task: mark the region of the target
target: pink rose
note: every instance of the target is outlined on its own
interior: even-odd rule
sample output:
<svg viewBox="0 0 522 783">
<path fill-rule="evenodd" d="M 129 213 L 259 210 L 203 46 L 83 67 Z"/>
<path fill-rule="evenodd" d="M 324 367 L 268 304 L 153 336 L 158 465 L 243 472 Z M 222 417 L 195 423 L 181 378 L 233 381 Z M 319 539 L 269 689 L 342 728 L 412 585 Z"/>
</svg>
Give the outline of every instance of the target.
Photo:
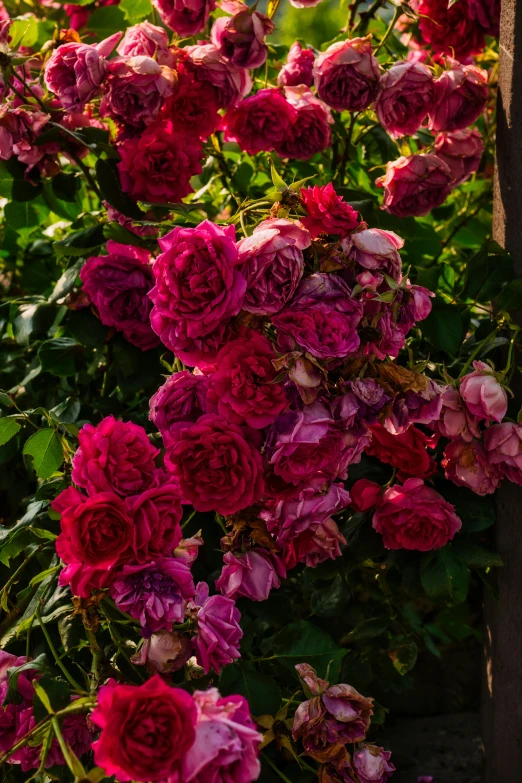
<svg viewBox="0 0 522 783">
<path fill-rule="evenodd" d="M 487 428 L 484 434 L 484 443 L 489 463 L 495 466 L 499 472 L 507 477 L 509 481 L 522 485 L 522 425 L 506 422 Z"/>
<path fill-rule="evenodd" d="M 207 583 L 201 581 L 196 587 L 195 606 L 197 610 L 196 620 L 197 624 L 197 631 L 194 641 L 195 654 L 206 675 L 212 668 L 219 674 L 224 666 L 240 658 L 239 646 L 243 633 L 239 624 L 241 616 L 233 600 L 220 595 L 209 596 L 209 588 Z"/>
<path fill-rule="evenodd" d="M 156 673 L 167 674 L 179 670 L 186 664 L 192 653 L 190 641 L 187 635 L 177 631 L 172 632 L 164 630 L 160 630 L 144 640 L 144 643 L 137 653 L 131 659 L 135 665 L 144 665 L 151 674 Z"/>
<path fill-rule="evenodd" d="M 458 391 L 452 387 L 448 387 L 444 392 L 442 396 L 442 406 L 440 418 L 431 425 L 435 429 L 444 437 L 450 440 L 458 439 L 460 437 L 465 441 L 469 442 L 474 438 L 481 438 L 480 426 L 477 419 L 470 413 Z"/>
<path fill-rule="evenodd" d="M 444 453 L 444 459 L 440 462 L 445 471 L 445 477 L 458 486 L 466 486 L 478 495 L 492 494 L 500 484 L 502 476 L 497 467 L 490 459 L 488 454 L 480 440 L 473 439 L 467 442 L 459 438 L 451 441 L 446 447 Z"/>
<path fill-rule="evenodd" d="M 278 373 L 273 366 L 276 356 L 268 339 L 259 333 L 250 330 L 247 336 L 228 342 L 219 352 L 216 359 L 216 371 L 210 376 L 207 402 L 208 412 L 216 412 L 232 423 L 239 425 L 245 424 L 254 429 L 262 429 L 273 423 L 289 403 L 282 385 L 274 381 Z"/>
<path fill-rule="evenodd" d="M 331 182 L 326 185 L 302 188 L 300 192 L 302 204 L 308 215 L 300 220 L 310 233 L 314 240 L 322 233 L 339 235 L 344 238 L 359 226 L 358 213 L 337 194 Z"/>
<path fill-rule="evenodd" d="M 151 444 L 143 428 L 131 422 L 118 421 L 112 416 L 107 416 L 96 426 L 85 424 L 78 434 L 79 447 L 73 459 L 72 470 L 72 479 L 75 484 L 86 489 L 90 495 L 110 491 L 123 496 L 136 494 L 150 487 L 153 483 L 155 467 L 154 460 L 159 453 Z"/>
<path fill-rule="evenodd" d="M 155 203 L 178 203 L 193 190 L 190 184 L 191 177 L 202 172 L 200 161 L 202 154 L 201 143 L 197 137 L 182 135 L 174 132 L 172 125 L 169 121 L 151 123 L 146 130 L 137 137 L 126 140 L 117 147 L 122 161 L 118 165 L 123 190 L 130 194 L 134 199 Z"/>
<path fill-rule="evenodd" d="M 234 599 L 243 596 L 255 601 L 263 601 L 267 599 L 272 589 L 276 589 L 280 587 L 282 579 L 286 578 L 286 570 L 279 556 L 263 549 L 255 548 L 243 553 L 226 552 L 223 559 L 224 564 L 220 575 L 215 584 L 217 590 L 228 598 Z"/>
<path fill-rule="evenodd" d="M 148 252 L 134 246 L 120 244 L 111 240 L 107 244 L 108 256 L 90 257 L 80 271 L 83 288 L 98 312 L 102 323 L 123 333 L 125 339 L 143 350 L 147 350 L 159 344 L 159 340 L 150 327 L 149 315 L 152 305 L 147 295 L 153 284 L 153 277 Z"/>
<path fill-rule="evenodd" d="M 178 775 L 185 755 L 195 740 L 196 708 L 192 696 L 184 690 L 169 686 L 156 674 L 141 686 L 117 684 L 113 679 L 99 689 L 97 706 L 90 717 L 93 723 L 101 729 L 100 737 L 93 745 L 95 764 L 103 769 L 108 776 L 116 775 L 119 781 L 141 780 L 160 781 L 170 776 Z"/>
<path fill-rule="evenodd" d="M 266 61 L 267 51 L 265 36 L 273 32 L 274 24 L 265 14 L 252 10 L 239 0 L 226 0 L 220 4 L 220 8 L 228 13 L 233 13 L 232 18 L 223 16 L 217 19 L 211 28 L 210 37 L 211 41 L 226 59 L 235 65 L 247 69 L 259 68 Z"/>
<path fill-rule="evenodd" d="M 100 109 L 102 116 L 109 116 L 113 119 L 140 128 L 145 124 L 149 124 L 158 113 L 167 98 L 172 94 L 175 82 L 175 74 L 169 67 L 160 65 L 152 57 L 142 56 L 118 58 L 109 62 L 109 72 L 104 87 L 104 95 Z"/>
<path fill-rule="evenodd" d="M 197 81 L 208 81 L 215 89 L 219 107 L 227 109 L 234 106 L 252 90 L 252 81 L 248 70 L 235 65 L 224 58 L 219 49 L 211 43 L 206 44 L 202 43 L 195 46 L 186 47 L 185 51 L 189 54 L 191 66 Z"/>
<path fill-rule="evenodd" d="M 352 504 L 355 509 L 360 512 L 365 512 L 377 506 L 380 500 L 382 492 L 381 486 L 375 482 L 365 479 L 359 479 L 352 487 L 350 491 Z"/>
<path fill-rule="evenodd" d="M 169 28 L 173 30 L 181 37 L 189 37 L 195 35 L 204 29 L 208 20 L 210 14 L 216 7 L 215 0 L 153 0 L 153 5 L 157 10 L 164 24 Z"/>
<path fill-rule="evenodd" d="M 424 484 L 421 478 L 411 478 L 406 480 L 402 486 L 395 484 L 387 489 L 373 517 L 373 528 L 383 536 L 383 544 L 388 549 L 405 549 L 421 551 L 429 551 L 440 548 L 450 541 L 462 526 L 453 506 L 449 503 L 437 492 Z"/>
<path fill-rule="evenodd" d="M 176 352 L 178 342 L 188 338 L 198 338 L 212 333 L 231 317 L 237 315 L 241 309 L 246 288 L 246 280 L 238 268 L 238 253 L 235 241 L 235 228 L 231 225 L 225 228 L 205 220 L 196 228 L 176 227 L 158 242 L 163 252 L 155 261 L 153 268 L 156 284 L 150 293 L 154 306 L 151 313 L 151 325 L 166 347 Z"/>
<path fill-rule="evenodd" d="M 487 71 L 480 69 L 475 66 L 468 66 L 456 63 L 454 68 L 443 73 L 435 82 L 435 102 L 430 114 L 430 129 L 436 131 L 450 131 L 463 130 L 473 123 L 483 112 L 487 104 L 488 96 Z"/>
<path fill-rule="evenodd" d="M 507 393 L 496 378 L 493 369 L 485 363 L 480 361 L 473 361 L 474 371 L 460 379 L 460 393 L 468 410 L 477 420 L 481 420 L 501 422 L 506 414 L 508 402 Z"/>
<path fill-rule="evenodd" d="M 170 555 L 180 542 L 182 537 L 180 524 L 183 512 L 181 506 L 181 494 L 177 484 L 169 481 L 163 481 L 160 485 L 148 489 L 138 495 L 126 498 L 126 506 L 134 521 L 134 538 L 132 546 L 136 559 L 140 562 L 145 562 L 152 557 L 159 555 Z"/>
<path fill-rule="evenodd" d="M 474 0 L 460 0 L 449 7 L 438 0 L 420 0 L 416 9 L 419 16 L 419 29 L 424 42 L 431 45 L 435 53 L 441 53 L 464 60 L 471 55 L 480 54 L 485 45 L 484 36 L 484 31 L 473 19 L 470 12 L 470 3 Z"/>
<path fill-rule="evenodd" d="M 310 49 L 303 48 L 299 42 L 294 42 L 291 47 L 286 59 L 286 63 L 281 69 L 278 75 L 278 87 L 289 86 L 305 85 L 309 87 L 313 86 L 313 68 L 315 57 L 314 52 Z"/>
<path fill-rule="evenodd" d="M 39 111 L 28 111 L 20 107 L 13 109 L 10 104 L 4 103 L 0 108 L 0 159 L 8 160 L 15 154 L 20 159 L 34 154 L 37 139 L 40 132 L 49 120 L 49 116 Z"/>
<path fill-rule="evenodd" d="M 296 109 L 290 104 L 279 90 L 274 88 L 266 88 L 241 101 L 236 107 L 229 110 L 223 119 L 226 141 L 236 141 L 242 149 L 250 154 L 254 154 L 261 151 L 270 151 L 280 146 L 291 133 L 291 128 L 297 117 Z"/>
<path fill-rule="evenodd" d="M 285 96 L 290 105 L 298 111 L 288 134 L 281 143 L 276 145 L 276 151 L 281 157 L 293 159 L 306 160 L 329 147 L 331 140 L 331 133 L 329 125 L 333 123 L 330 111 L 327 105 L 316 97 L 307 87 L 301 85 L 290 87 L 285 87 Z"/>
<path fill-rule="evenodd" d="M 207 81 L 196 81 L 192 72 L 182 63 L 178 63 L 177 72 L 177 81 L 172 96 L 167 99 L 162 111 L 163 116 L 170 121 L 175 132 L 187 135 L 192 135 L 204 139 L 214 132 L 220 121 L 218 100 L 215 88 Z"/>
<path fill-rule="evenodd" d="M 301 279 L 304 268 L 303 250 L 311 245 L 309 233 L 300 222 L 283 219 L 268 219 L 258 224 L 250 237 L 246 237 L 238 243 L 240 269 L 248 282 L 243 307 L 246 311 L 260 315 L 270 315 L 279 311 L 293 295 Z"/>
<path fill-rule="evenodd" d="M 206 401 L 208 382 L 208 378 L 202 374 L 194 374 L 187 370 L 172 374 L 150 399 L 150 411 L 149 416 L 162 435 L 168 432 L 172 426 L 181 422 L 194 422 L 202 415 L 207 412 Z"/>
<path fill-rule="evenodd" d="M 380 78 L 379 91 L 376 101 L 375 108 L 380 123 L 393 138 L 415 134 L 422 124 L 432 106 L 434 95 L 434 84 L 432 74 L 428 67 L 420 63 L 415 63 L 407 61 L 398 61 Z"/>
<path fill-rule="evenodd" d="M 391 752 L 374 745 L 365 744 L 354 752 L 352 760 L 353 766 L 356 771 L 360 783 L 385 783 L 392 775 L 395 770 L 395 766 L 390 762 Z"/>
<path fill-rule="evenodd" d="M 81 111 L 85 105 L 97 95 L 108 71 L 108 64 L 106 59 L 121 38 L 122 33 L 116 33 L 95 46 L 81 43 L 65 43 L 57 48 L 46 63 L 44 73 L 45 84 L 49 90 L 57 95 L 65 111 Z"/>
<path fill-rule="evenodd" d="M 333 274 L 315 273 L 301 282 L 294 297 L 282 311 L 272 319 L 278 333 L 278 344 L 283 352 L 295 350 L 297 345 L 314 356 L 321 359 L 344 358 L 354 354 L 359 347 L 360 339 L 356 330 L 362 316 L 362 305 L 351 296 L 351 291 L 341 277 Z"/>
<path fill-rule="evenodd" d="M 236 695 L 221 697 L 216 688 L 211 688 L 206 691 L 195 691 L 194 698 L 198 712 L 195 742 L 184 757 L 182 777 L 184 783 L 204 783 L 225 780 L 229 783 L 251 783 L 258 778 L 260 773 L 259 744 L 263 738 L 256 729 L 251 717 L 247 700 L 242 696 Z"/>
<path fill-rule="evenodd" d="M 193 425 L 186 429 L 182 429 L 167 450 L 165 459 L 167 467 L 179 480 L 184 498 L 199 511 L 215 511 L 226 516 L 241 510 L 259 500 L 263 493 L 263 468 L 262 457 L 256 446 L 246 439 L 249 434 L 220 416 L 208 414 L 203 416 Z"/>
<path fill-rule="evenodd" d="M 404 240 L 393 232 L 375 228 L 353 232 L 342 240 L 342 249 L 348 259 L 354 261 L 358 266 L 376 273 L 383 272 L 400 283 L 402 276 L 402 261 L 398 251 L 404 246 Z"/>
<path fill-rule="evenodd" d="M 480 132 L 475 128 L 468 129 L 447 133 L 440 133 L 436 136 L 434 148 L 437 157 L 446 163 L 450 170 L 454 181 L 453 188 L 465 181 L 477 170 L 484 151 L 484 143 Z"/>
<path fill-rule="evenodd" d="M 376 97 L 379 85 L 380 75 L 379 63 L 372 53 L 371 38 L 367 37 L 336 42 L 317 57 L 314 67 L 314 82 L 319 98 L 336 110 L 361 111 L 368 108 Z"/>
<path fill-rule="evenodd" d="M 175 57 L 168 47 L 169 42 L 166 31 L 162 28 L 152 24 L 148 20 L 126 29 L 123 39 L 122 39 L 117 48 L 117 53 L 122 57 L 130 57 L 145 56 L 154 59 L 160 66 L 164 65 L 172 67 L 175 62 Z"/>
<path fill-rule="evenodd" d="M 402 156 L 398 160 L 388 163 L 386 175 L 376 180 L 376 184 L 380 187 L 384 187 L 384 194 L 383 209 L 388 212 L 398 217 L 421 216 L 428 214 L 431 210 L 441 205 L 446 199 L 453 187 L 453 180 L 451 172 L 447 165 L 434 154 L 416 154 L 408 157 Z"/>
</svg>

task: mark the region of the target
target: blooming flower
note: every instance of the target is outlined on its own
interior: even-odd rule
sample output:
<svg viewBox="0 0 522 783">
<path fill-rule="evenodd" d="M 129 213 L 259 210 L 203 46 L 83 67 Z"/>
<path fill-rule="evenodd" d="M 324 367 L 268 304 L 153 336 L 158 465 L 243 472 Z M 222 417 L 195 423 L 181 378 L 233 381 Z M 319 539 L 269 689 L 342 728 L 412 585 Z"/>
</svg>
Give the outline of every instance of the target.
<svg viewBox="0 0 522 783">
<path fill-rule="evenodd" d="M 223 559 L 224 564 L 220 576 L 216 582 L 216 589 L 226 597 L 234 599 L 240 596 L 245 596 L 251 600 L 262 601 L 267 599 L 271 590 L 279 588 L 281 583 L 281 579 L 286 577 L 286 571 L 281 560 L 277 555 L 262 549 L 252 549 L 244 553 L 226 552 Z"/>
<path fill-rule="evenodd" d="M 195 653 L 198 661 L 206 674 L 213 668 L 218 674 L 224 666 L 232 662 L 240 657 L 239 646 L 243 633 L 239 625 L 240 614 L 233 600 L 220 595 L 209 596 L 208 584 L 201 582 L 196 586 L 195 605 L 197 612 L 196 618 L 197 624 L 197 631 L 194 641 Z"/>
<path fill-rule="evenodd" d="M 400 61 L 393 64 L 380 79 L 378 96 L 376 100 L 375 109 L 380 123 L 393 138 L 399 138 L 406 135 L 413 135 L 423 123 L 433 102 L 435 89 L 432 74 L 428 67 L 421 63 L 416 63 L 409 61 Z"/>
<path fill-rule="evenodd" d="M 380 71 L 377 59 L 373 56 L 370 37 L 366 37 L 337 42 L 333 44 L 317 57 L 314 67 L 314 82 L 319 98 L 336 110 L 360 111 L 368 108 L 376 97 L 379 85 Z"/>
<path fill-rule="evenodd" d="M 376 180 L 377 185 L 384 188 L 383 209 L 397 217 L 420 216 L 428 214 L 431 210 L 439 206 L 444 202 L 451 191 L 453 180 L 451 172 L 445 162 L 432 154 L 418 154 L 407 157 L 402 156 L 398 160 L 388 163 L 386 175 Z"/>
</svg>

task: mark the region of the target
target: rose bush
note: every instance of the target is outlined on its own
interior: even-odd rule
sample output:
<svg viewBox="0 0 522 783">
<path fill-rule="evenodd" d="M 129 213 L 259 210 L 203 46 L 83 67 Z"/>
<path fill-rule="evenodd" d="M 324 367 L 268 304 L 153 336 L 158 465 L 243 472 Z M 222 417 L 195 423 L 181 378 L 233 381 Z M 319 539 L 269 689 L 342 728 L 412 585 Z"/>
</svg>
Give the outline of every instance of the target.
<svg viewBox="0 0 522 783">
<path fill-rule="evenodd" d="M 21 3 L 0 3 L 2 94 L 0 109 L 1 334 L 0 381 L 0 572 L 0 760 L 8 783 L 37 779 L 237 783 L 318 776 L 320 783 L 385 783 L 402 764 L 380 731 L 390 704 L 405 704 L 408 683 L 418 684 L 415 660 L 476 645 L 480 586 L 500 560 L 487 546 L 496 489 L 504 482 L 522 483 L 522 427 L 511 388 L 522 340 L 510 312 L 517 299 L 509 258 L 490 240 L 492 155 L 498 3 L 461 0 L 447 8 L 433 0 L 412 0 L 403 16 L 395 3 L 351 4 L 347 21 L 338 17 L 317 0 L 291 0 L 292 9 L 223 0 L 103 0 L 81 4 Z"/>
</svg>

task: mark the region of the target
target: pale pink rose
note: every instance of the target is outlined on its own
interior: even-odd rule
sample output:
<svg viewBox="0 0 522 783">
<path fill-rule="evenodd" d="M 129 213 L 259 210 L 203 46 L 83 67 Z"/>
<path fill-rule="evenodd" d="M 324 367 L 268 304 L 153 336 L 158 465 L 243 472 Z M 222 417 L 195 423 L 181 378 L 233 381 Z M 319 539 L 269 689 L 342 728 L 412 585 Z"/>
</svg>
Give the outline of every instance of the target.
<svg viewBox="0 0 522 783">
<path fill-rule="evenodd" d="M 484 436 L 484 444 L 490 464 L 495 465 L 499 472 L 507 477 L 509 481 L 522 485 L 522 424 L 506 422 L 486 429 Z"/>
<path fill-rule="evenodd" d="M 499 424 L 506 414 L 508 402 L 506 391 L 495 377 L 494 370 L 484 362 L 473 361 L 474 372 L 463 377 L 460 382 L 460 393 L 470 413 L 478 420 L 495 421 Z"/>
<path fill-rule="evenodd" d="M 136 665 L 144 665 L 151 674 L 158 672 L 162 674 L 170 673 L 181 669 L 191 656 L 192 652 L 189 637 L 181 632 L 175 631 L 160 630 L 152 634 L 144 643 L 137 654 L 132 657 L 132 662 Z"/>
<path fill-rule="evenodd" d="M 401 281 L 402 260 L 398 251 L 404 246 L 404 240 L 393 232 L 376 228 L 353 232 L 342 240 L 342 249 L 349 260 L 353 260 L 357 265 L 373 272 L 383 272 L 398 282 Z"/>
<path fill-rule="evenodd" d="M 480 440 L 473 439 L 469 442 L 459 439 L 454 439 L 445 447 L 444 458 L 441 463 L 445 471 L 446 478 L 450 480 L 458 486 L 467 487 L 480 496 L 493 493 L 499 486 L 502 478 L 502 474 L 497 465 L 493 463 Z"/>
<path fill-rule="evenodd" d="M 442 396 L 442 405 L 441 414 L 439 420 L 432 423 L 433 428 L 440 433 L 443 437 L 453 440 L 461 437 L 464 441 L 469 442 L 475 438 L 481 438 L 480 426 L 477 419 L 470 412 L 467 408 L 459 392 L 453 387 L 447 387 Z"/>
<path fill-rule="evenodd" d="M 123 38 L 117 48 L 117 53 L 122 57 L 148 56 L 155 59 L 158 64 L 173 67 L 175 63 L 175 57 L 168 47 L 168 37 L 166 31 L 162 28 L 152 24 L 148 20 L 126 29 Z"/>
<path fill-rule="evenodd" d="M 390 762 L 391 752 L 374 745 L 364 744 L 354 752 L 352 760 L 353 766 L 357 773 L 360 783 L 385 783 L 392 775 L 395 770 L 395 766 Z"/>
<path fill-rule="evenodd" d="M 292 45 L 287 56 L 286 63 L 281 69 L 278 75 L 278 86 L 288 86 L 304 85 L 311 87 L 313 83 L 313 67 L 315 56 L 311 49 L 303 48 L 299 42 L 292 43 Z"/>
</svg>

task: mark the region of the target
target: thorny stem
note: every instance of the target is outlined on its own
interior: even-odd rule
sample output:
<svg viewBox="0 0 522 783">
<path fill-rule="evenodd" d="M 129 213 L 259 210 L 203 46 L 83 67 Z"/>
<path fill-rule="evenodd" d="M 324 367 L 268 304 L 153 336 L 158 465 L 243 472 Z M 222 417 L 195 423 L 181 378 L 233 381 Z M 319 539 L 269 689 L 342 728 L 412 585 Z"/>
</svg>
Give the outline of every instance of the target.
<svg viewBox="0 0 522 783">
<path fill-rule="evenodd" d="M 15 581 L 21 572 L 34 557 L 41 552 L 42 549 L 47 545 L 41 544 L 27 556 L 21 564 L 15 571 L 8 580 L 3 588 L 2 592 L 6 597 L 5 605 L 7 606 L 8 593 L 12 585 Z"/>
<path fill-rule="evenodd" d="M 385 4 L 386 0 L 374 0 L 373 4 L 368 9 L 368 10 L 361 13 L 359 21 L 355 26 L 353 31 L 358 30 L 358 34 L 362 35 L 366 32 L 368 25 L 370 21 L 375 15 L 378 10 Z M 361 29 L 359 31 L 358 29 L 360 25 Z"/>
<path fill-rule="evenodd" d="M 96 693 L 98 682 L 100 678 L 100 665 L 103 659 L 103 652 L 99 645 L 95 635 L 92 630 L 85 628 L 86 633 L 89 643 L 92 655 L 91 675 L 90 690 L 91 694 Z"/>
<path fill-rule="evenodd" d="M 70 755 L 69 750 L 63 736 L 59 722 L 54 714 L 51 718 L 51 722 L 52 728 L 60 746 L 63 755 L 69 769 L 74 773 L 74 771 Z"/>
<path fill-rule="evenodd" d="M 47 112 L 47 109 L 42 101 L 36 94 L 19 71 L 16 71 L 13 75 L 21 81 L 27 91 L 36 101 L 40 107 L 44 112 Z M 23 70 L 23 64 L 20 69 Z M 11 88 L 12 90 L 12 85 L 9 85 Z"/>
<path fill-rule="evenodd" d="M 74 689 L 75 690 L 81 693 L 85 693 L 85 689 L 76 681 L 68 671 L 57 651 L 46 627 L 41 618 L 40 610 L 38 607 L 35 612 L 36 619 L 38 620 L 42 631 L 56 663 L 64 675 L 67 680 Z"/>
</svg>

